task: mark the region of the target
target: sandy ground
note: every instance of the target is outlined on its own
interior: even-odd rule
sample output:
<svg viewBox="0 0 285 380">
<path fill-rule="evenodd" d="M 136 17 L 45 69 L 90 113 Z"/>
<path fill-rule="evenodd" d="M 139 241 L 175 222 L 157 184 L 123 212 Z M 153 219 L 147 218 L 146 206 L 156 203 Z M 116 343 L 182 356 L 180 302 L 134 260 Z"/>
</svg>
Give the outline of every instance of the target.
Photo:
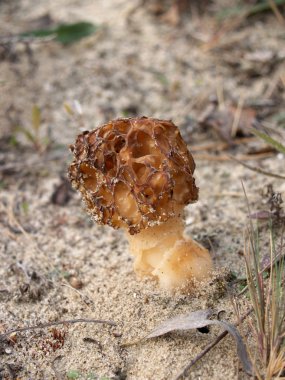
<svg viewBox="0 0 285 380">
<path fill-rule="evenodd" d="M 0 64 L 0 167 L 1 171 L 0 226 L 0 333 L 9 329 L 48 322 L 80 318 L 112 320 L 117 326 L 82 323 L 58 326 L 56 331 L 48 328 L 17 334 L 12 342 L 0 342 L 0 379 L 103 379 L 158 380 L 171 379 L 218 334 L 220 328 L 212 327 L 207 335 L 197 331 L 175 334 L 126 347 L 121 344 L 139 339 L 163 320 L 176 315 L 210 307 L 216 310 L 226 310 L 225 319 L 234 323 L 235 317 L 227 287 L 228 272 L 244 275 L 243 234 L 247 221 L 247 208 L 241 184 L 242 180 L 254 211 L 266 208 L 265 199 L 261 194 L 271 182 L 277 192 L 285 193 L 284 181 L 263 176 L 249 170 L 225 157 L 227 153 L 239 156 L 253 154 L 260 159 L 247 162 L 276 173 L 284 174 L 284 157 L 273 152 L 263 152 L 263 144 L 256 141 L 235 146 L 221 152 L 222 136 L 196 122 L 217 98 L 222 110 L 233 104 L 252 105 L 255 114 L 272 127 L 275 115 L 281 115 L 284 94 L 278 81 L 284 67 L 284 31 L 272 13 L 244 22 L 213 40 L 216 22 L 212 14 L 187 18 L 177 28 L 164 22 L 127 0 L 103 1 L 76 1 L 60 0 L 53 2 L 23 0 L 0 2 L 0 34 L 18 33 L 37 25 L 37 20 L 48 13 L 55 22 L 69 22 L 85 19 L 100 26 L 97 33 L 67 48 L 56 43 L 32 44 L 32 63 L 20 44 L 14 47 L 17 60 L 1 59 Z M 71 157 L 68 146 L 82 129 L 90 129 L 113 117 L 143 115 L 172 119 L 178 125 L 193 152 L 197 165 L 195 177 L 200 190 L 200 201 L 186 208 L 187 233 L 210 249 L 217 272 L 213 279 L 187 295 L 163 293 L 152 280 L 138 281 L 132 269 L 132 259 L 123 233 L 95 225 L 84 212 L 78 195 L 65 187 L 60 195 L 71 198 L 56 205 L 52 200 L 55 189 L 63 182 Z M 232 338 L 227 337 L 193 368 L 187 379 L 241 379 L 247 377 L 241 372 Z M 49 136 L 54 142 L 46 153 L 39 154 L 15 127 L 30 128 L 32 108 L 35 103 L 40 107 L 42 114 L 41 137 Z M 83 110 L 82 120 L 75 122 L 65 113 L 63 104 L 79 100 Z M 208 151 L 197 149 L 199 144 L 210 144 Z M 268 243 L 264 232 L 264 250 Z M 246 308 L 246 298 L 240 302 Z"/>
</svg>

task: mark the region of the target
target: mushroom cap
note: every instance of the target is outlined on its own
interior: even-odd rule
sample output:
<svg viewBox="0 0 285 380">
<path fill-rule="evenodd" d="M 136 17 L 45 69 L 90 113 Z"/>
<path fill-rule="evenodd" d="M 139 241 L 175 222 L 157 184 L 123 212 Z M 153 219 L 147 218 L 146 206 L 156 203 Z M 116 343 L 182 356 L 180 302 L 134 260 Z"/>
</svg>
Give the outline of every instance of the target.
<svg viewBox="0 0 285 380">
<path fill-rule="evenodd" d="M 177 128 L 171 121 L 142 117 L 140 118 L 125 118 L 114 120 L 91 131 L 85 131 L 77 137 L 75 144 L 70 147 L 74 155 L 74 159 L 69 168 L 69 178 L 73 186 L 80 191 L 87 210 L 98 224 L 107 224 L 115 228 L 124 227 L 128 229 L 130 234 L 134 234 L 145 228 L 167 221 L 171 217 L 177 216 L 184 206 L 198 200 L 198 192 L 193 175 L 195 164 L 193 159 Z"/>
</svg>

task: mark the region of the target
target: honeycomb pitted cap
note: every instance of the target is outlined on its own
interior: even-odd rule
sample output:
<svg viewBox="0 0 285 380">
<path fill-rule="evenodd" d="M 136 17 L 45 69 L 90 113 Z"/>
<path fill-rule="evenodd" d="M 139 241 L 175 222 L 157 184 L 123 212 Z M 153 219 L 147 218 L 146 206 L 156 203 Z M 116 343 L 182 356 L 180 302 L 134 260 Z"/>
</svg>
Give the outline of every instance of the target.
<svg viewBox="0 0 285 380">
<path fill-rule="evenodd" d="M 177 215 L 185 205 L 194 202 L 198 199 L 198 191 L 193 176 L 195 165 L 193 158 L 181 136 L 177 127 L 170 121 L 143 117 L 139 118 L 124 118 L 111 121 L 94 130 L 84 132 L 77 137 L 75 144 L 70 147 L 74 155 L 74 159 L 69 168 L 69 178 L 73 186 L 80 191 L 87 210 L 98 224 L 107 224 L 115 228 L 124 227 L 132 234 L 138 233 L 143 229 L 164 222 Z"/>
</svg>

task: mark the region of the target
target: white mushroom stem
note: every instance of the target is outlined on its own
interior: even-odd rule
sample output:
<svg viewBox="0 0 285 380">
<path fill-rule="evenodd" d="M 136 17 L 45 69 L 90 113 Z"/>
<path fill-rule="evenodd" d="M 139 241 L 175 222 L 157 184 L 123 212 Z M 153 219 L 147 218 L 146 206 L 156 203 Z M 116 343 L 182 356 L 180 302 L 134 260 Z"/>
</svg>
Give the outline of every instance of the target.
<svg viewBox="0 0 285 380">
<path fill-rule="evenodd" d="M 208 251 L 196 242 L 188 238 L 184 237 L 184 229 L 185 225 L 182 218 L 175 217 L 162 224 L 147 228 L 139 233 L 134 235 L 127 234 L 130 245 L 130 252 L 135 256 L 134 267 L 136 273 L 143 276 L 150 275 L 158 278 L 161 288 L 168 290 L 173 290 L 177 288 L 187 288 L 195 280 L 200 281 L 208 277 L 212 268 L 212 262 Z"/>
</svg>

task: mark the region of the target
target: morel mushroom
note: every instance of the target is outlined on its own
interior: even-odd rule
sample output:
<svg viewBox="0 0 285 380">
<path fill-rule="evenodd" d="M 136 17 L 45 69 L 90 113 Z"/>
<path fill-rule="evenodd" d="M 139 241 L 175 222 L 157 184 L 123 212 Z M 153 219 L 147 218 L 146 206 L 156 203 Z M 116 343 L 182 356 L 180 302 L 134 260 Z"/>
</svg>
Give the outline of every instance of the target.
<svg viewBox="0 0 285 380">
<path fill-rule="evenodd" d="M 92 131 L 80 134 L 71 149 L 75 157 L 69 169 L 69 177 L 74 187 L 80 191 L 88 212 L 97 223 L 110 225 L 115 228 L 124 228 L 127 232 L 131 253 L 135 256 L 134 269 L 139 275 L 150 275 L 157 278 L 162 288 L 172 290 L 176 288 L 187 288 L 195 279 L 199 281 L 207 277 L 211 270 L 212 264 L 209 252 L 193 240 L 184 237 L 183 207 L 198 200 L 198 192 L 193 175 L 195 164 L 193 158 L 181 136 L 177 127 L 170 121 L 142 117 L 140 118 L 128 118 L 114 120 Z"/>
</svg>

